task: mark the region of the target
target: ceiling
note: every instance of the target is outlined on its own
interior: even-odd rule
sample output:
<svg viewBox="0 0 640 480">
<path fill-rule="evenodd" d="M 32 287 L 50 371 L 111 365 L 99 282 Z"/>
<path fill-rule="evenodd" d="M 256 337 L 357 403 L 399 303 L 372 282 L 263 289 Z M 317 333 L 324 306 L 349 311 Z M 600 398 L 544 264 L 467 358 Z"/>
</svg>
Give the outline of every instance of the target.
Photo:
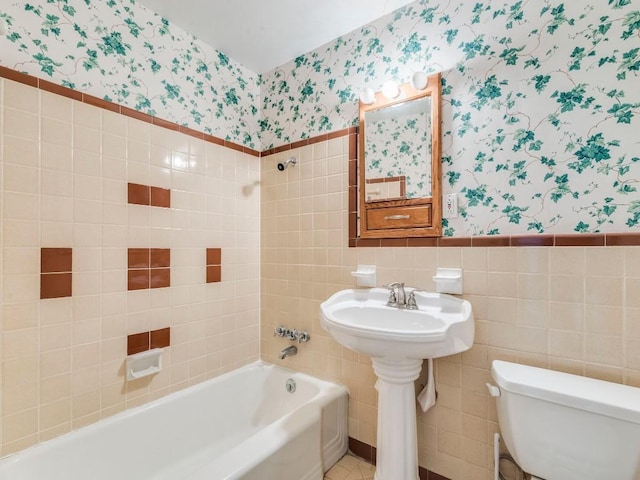
<svg viewBox="0 0 640 480">
<path fill-rule="evenodd" d="M 166 18 L 173 23 L 256 73 L 266 72 L 320 46 L 371 22 L 380 17 L 413 1 L 409 0 L 206 0 L 137 0 L 143 5 Z"/>
</svg>

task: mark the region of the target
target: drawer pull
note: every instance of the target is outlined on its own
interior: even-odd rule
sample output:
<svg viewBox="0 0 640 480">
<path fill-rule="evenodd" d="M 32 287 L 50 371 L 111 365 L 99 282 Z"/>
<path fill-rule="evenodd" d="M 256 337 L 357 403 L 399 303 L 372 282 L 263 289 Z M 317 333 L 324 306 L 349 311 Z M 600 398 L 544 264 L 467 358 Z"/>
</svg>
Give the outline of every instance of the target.
<svg viewBox="0 0 640 480">
<path fill-rule="evenodd" d="M 410 217 L 410 215 L 392 215 L 388 216 L 386 216 L 385 215 L 384 220 L 402 220 L 409 219 Z"/>
</svg>

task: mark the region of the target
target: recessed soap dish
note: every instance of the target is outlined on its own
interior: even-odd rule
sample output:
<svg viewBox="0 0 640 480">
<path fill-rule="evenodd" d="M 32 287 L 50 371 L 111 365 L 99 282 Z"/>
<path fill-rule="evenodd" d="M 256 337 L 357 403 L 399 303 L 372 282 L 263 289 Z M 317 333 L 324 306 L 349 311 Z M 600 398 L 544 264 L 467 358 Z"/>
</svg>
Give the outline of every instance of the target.
<svg viewBox="0 0 640 480">
<path fill-rule="evenodd" d="M 127 380 L 134 380 L 155 374 L 161 371 L 162 365 L 161 356 L 163 349 L 161 348 L 157 348 L 128 356 L 126 360 L 126 372 Z"/>
</svg>

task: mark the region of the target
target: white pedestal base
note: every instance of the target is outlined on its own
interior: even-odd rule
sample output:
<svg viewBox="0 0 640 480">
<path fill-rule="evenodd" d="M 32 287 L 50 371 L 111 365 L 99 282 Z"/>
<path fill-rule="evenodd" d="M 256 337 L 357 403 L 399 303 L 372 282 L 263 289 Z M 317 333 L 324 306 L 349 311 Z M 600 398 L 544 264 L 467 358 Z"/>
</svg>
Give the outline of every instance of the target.
<svg viewBox="0 0 640 480">
<path fill-rule="evenodd" d="M 378 378 L 376 385 L 378 393 L 377 447 L 376 471 L 374 480 L 418 480 L 417 430 L 416 419 L 416 406 L 414 382 L 419 376 L 422 365 L 422 360 L 394 360 L 372 359 L 374 370 Z"/>
</svg>

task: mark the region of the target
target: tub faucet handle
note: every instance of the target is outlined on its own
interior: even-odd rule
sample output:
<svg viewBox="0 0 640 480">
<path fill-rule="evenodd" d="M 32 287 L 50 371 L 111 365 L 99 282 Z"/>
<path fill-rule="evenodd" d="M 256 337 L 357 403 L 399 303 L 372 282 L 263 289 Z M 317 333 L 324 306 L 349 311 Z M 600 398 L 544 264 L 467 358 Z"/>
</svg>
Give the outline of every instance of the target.
<svg viewBox="0 0 640 480">
<path fill-rule="evenodd" d="M 287 329 L 287 328 L 283 326 L 279 326 L 274 329 L 274 336 L 284 337 L 286 335 Z"/>
<path fill-rule="evenodd" d="M 303 331 L 298 333 L 298 339 L 299 343 L 307 343 L 310 339 L 310 335 L 307 331 Z"/>
<path fill-rule="evenodd" d="M 285 337 L 289 339 L 290 340 L 294 341 L 298 339 L 298 331 L 295 329 L 287 329 L 285 335 Z"/>
</svg>

